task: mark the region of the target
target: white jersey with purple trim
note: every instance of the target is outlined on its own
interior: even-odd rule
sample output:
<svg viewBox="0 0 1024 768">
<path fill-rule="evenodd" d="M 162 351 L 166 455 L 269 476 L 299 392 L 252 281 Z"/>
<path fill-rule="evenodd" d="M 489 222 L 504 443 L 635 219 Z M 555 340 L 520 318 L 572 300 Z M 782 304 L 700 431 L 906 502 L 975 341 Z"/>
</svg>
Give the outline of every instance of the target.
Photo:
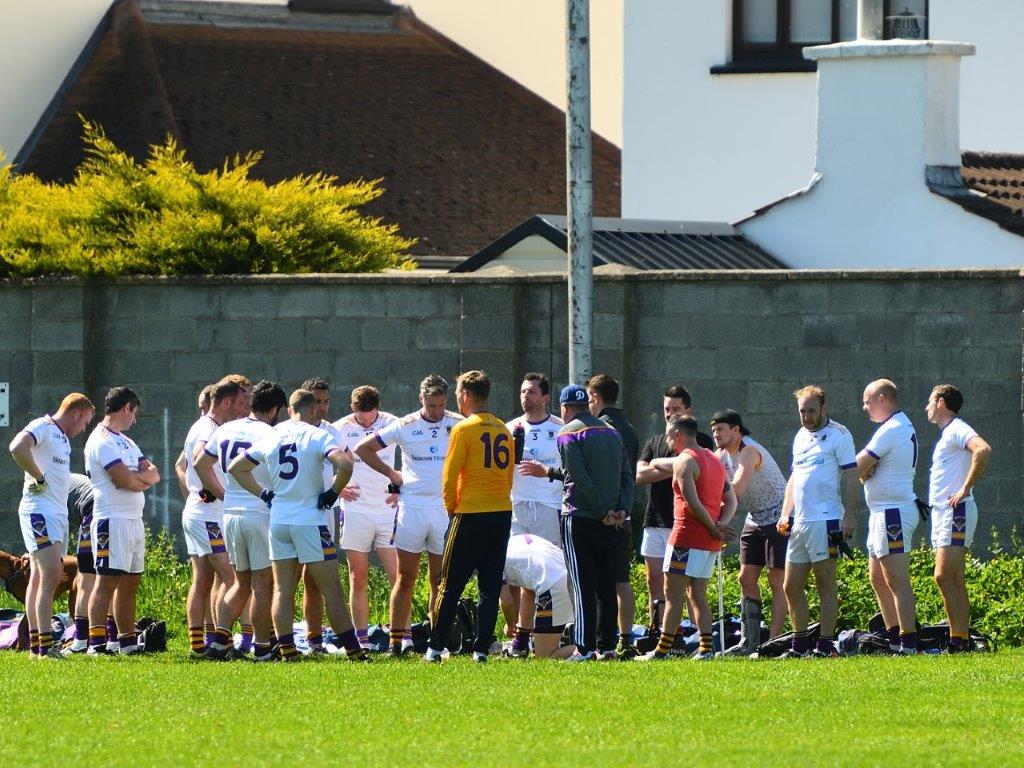
<svg viewBox="0 0 1024 768">
<path fill-rule="evenodd" d="M 815 432 L 801 427 L 793 442 L 792 482 L 794 506 L 794 524 L 799 521 L 814 521 L 841 519 L 844 511 L 840 496 L 840 479 L 843 471 L 856 466 L 856 451 L 851 433 L 842 425 L 830 419 Z"/>
<path fill-rule="evenodd" d="M 19 505 L 19 514 L 42 512 L 67 517 L 67 499 L 70 482 L 70 465 L 71 447 L 69 439 L 60 427 L 48 415 L 33 420 L 21 430 L 33 438 L 34 444 L 30 450 L 33 460 L 42 472 L 45 480 L 44 491 L 39 494 L 30 493 L 29 488 L 36 480 L 25 472 L 22 498 Z"/>
<path fill-rule="evenodd" d="M 203 484 L 195 469 L 195 455 L 197 450 L 207 443 L 219 426 L 218 422 L 208 415 L 203 415 L 191 426 L 187 434 L 183 449 L 186 465 L 186 483 L 188 494 L 183 511 L 183 515 L 189 515 L 213 522 L 221 521 L 223 514 L 222 502 L 216 499 L 208 503 L 201 500 L 198 495 L 203 489 Z M 213 469 L 222 487 L 225 483 L 224 473 L 218 463 Z"/>
<path fill-rule="evenodd" d="M 510 585 L 529 589 L 539 594 L 547 591 L 567 575 L 565 557 L 561 548 L 541 537 L 530 534 L 511 535 L 508 544 L 505 564 L 504 579 Z"/>
<path fill-rule="evenodd" d="M 375 434 L 379 444 L 383 448 L 396 445 L 402 449 L 402 476 L 401 501 L 403 505 L 415 507 L 426 506 L 443 506 L 442 491 L 442 475 L 451 429 L 464 417 L 448 410 L 439 421 L 433 422 L 426 419 L 420 410 L 395 421 Z"/>
<path fill-rule="evenodd" d="M 296 420 L 290 420 L 278 425 L 276 432 L 245 451 L 245 455 L 256 464 L 265 464 L 271 479 L 271 488 L 275 494 L 271 509 L 271 524 L 322 525 L 325 513 L 317 508 L 318 497 L 323 491 L 323 463 L 326 457 L 339 449 L 333 437 L 324 429 Z"/>
<path fill-rule="evenodd" d="M 974 429 L 959 417 L 955 417 L 943 429 L 933 451 L 929 487 L 929 504 L 936 509 L 942 509 L 947 506 L 949 497 L 958 492 L 962 487 L 969 473 L 973 455 L 967 444 L 979 434 Z M 966 498 L 972 498 L 974 493 L 970 493 Z"/>
<path fill-rule="evenodd" d="M 389 482 L 388 478 L 367 466 L 354 452 L 355 446 L 366 437 L 383 430 L 398 420 L 398 416 L 378 410 L 377 419 L 366 428 L 357 421 L 354 413 L 336 421 L 334 427 L 338 434 L 339 447 L 348 452 L 354 463 L 353 475 L 350 484 L 359 487 L 359 498 L 354 501 L 343 501 L 342 506 L 347 515 L 353 512 L 360 513 L 394 513 L 394 509 L 385 502 Z M 396 445 L 391 445 L 380 450 L 377 454 L 386 465 L 393 467 L 395 463 Z"/>
<path fill-rule="evenodd" d="M 865 498 L 869 511 L 900 507 L 913 504 L 916 498 L 913 486 L 919 448 L 915 429 L 904 411 L 897 411 L 879 426 L 863 450 L 878 460 L 874 473 L 864 483 Z"/>
<path fill-rule="evenodd" d="M 142 519 L 145 502 L 144 493 L 116 488 L 107 470 L 120 463 L 133 472 L 138 470 L 140 461 L 145 457 L 132 439 L 123 434 L 110 429 L 101 423 L 90 434 L 85 447 L 85 468 L 94 489 L 94 504 L 93 519 Z"/>
<path fill-rule="evenodd" d="M 559 417 L 550 414 L 544 419 L 536 423 L 530 422 L 525 414 L 506 423 L 506 426 L 515 437 L 517 428 L 523 431 L 523 459 L 534 460 L 549 468 L 561 466 L 561 460 L 557 445 L 557 436 L 564 423 Z M 561 482 L 549 480 L 545 477 L 540 478 L 522 475 L 517 470 L 514 474 L 511 496 L 512 502 L 535 501 L 557 508 L 561 508 L 563 486 Z"/>
<path fill-rule="evenodd" d="M 253 513 L 269 514 L 269 509 L 263 501 L 240 486 L 227 469 L 236 457 L 262 440 L 275 437 L 277 433 L 273 427 L 263 421 L 248 417 L 225 423 L 217 428 L 207 441 L 204 452 L 216 459 L 218 469 L 225 479 L 223 487 L 225 492 L 223 503 L 223 512 L 240 514 Z M 271 487 L 271 479 L 266 464 L 261 464 L 253 470 L 254 479 L 262 487 L 267 488 Z"/>
</svg>

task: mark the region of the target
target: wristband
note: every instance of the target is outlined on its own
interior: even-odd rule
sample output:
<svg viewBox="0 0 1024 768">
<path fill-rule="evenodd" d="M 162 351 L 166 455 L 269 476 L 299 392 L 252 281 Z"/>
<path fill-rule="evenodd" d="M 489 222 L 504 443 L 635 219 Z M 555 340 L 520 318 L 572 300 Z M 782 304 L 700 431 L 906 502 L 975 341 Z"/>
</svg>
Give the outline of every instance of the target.
<svg viewBox="0 0 1024 768">
<path fill-rule="evenodd" d="M 264 489 L 260 494 L 260 498 L 268 507 L 268 508 L 272 506 L 272 501 L 275 496 L 275 494 L 272 490 L 268 489 Z"/>
<path fill-rule="evenodd" d="M 339 493 L 332 488 L 329 488 L 321 493 L 318 498 L 318 509 L 330 509 L 339 498 Z"/>
<path fill-rule="evenodd" d="M 199 492 L 198 496 L 201 501 L 205 503 L 211 503 L 217 500 L 217 499 L 214 493 L 204 488 Z"/>
</svg>

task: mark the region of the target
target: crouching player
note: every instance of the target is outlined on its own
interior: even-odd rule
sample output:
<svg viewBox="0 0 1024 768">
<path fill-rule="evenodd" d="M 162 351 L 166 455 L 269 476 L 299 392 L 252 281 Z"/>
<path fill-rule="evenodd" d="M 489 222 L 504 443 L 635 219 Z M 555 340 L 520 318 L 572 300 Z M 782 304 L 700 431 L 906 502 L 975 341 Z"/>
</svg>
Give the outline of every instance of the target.
<svg viewBox="0 0 1024 768">
<path fill-rule="evenodd" d="M 510 656 L 524 658 L 529 655 L 529 642 L 532 631 L 535 657 L 540 658 L 566 659 L 575 652 L 575 645 L 559 646 L 565 625 L 572 622 L 574 614 L 568 584 L 568 573 L 561 548 L 541 537 L 530 534 L 520 534 L 510 537 L 506 555 L 504 577 L 509 586 L 522 588 L 515 636 L 505 653 Z"/>
<path fill-rule="evenodd" d="M 675 459 L 655 459 L 651 464 L 656 467 L 663 462 L 673 462 L 674 523 L 664 563 L 666 607 L 660 640 L 656 649 L 643 656 L 639 660 L 665 659 L 674 644 L 685 600 L 689 601 L 691 612 L 700 633 L 699 649 L 694 658 L 698 660 L 714 660 L 712 640 L 712 615 L 707 602 L 707 584 L 724 542 L 735 538 L 729 524 L 737 508 L 737 499 L 726 477 L 725 468 L 714 453 L 697 444 L 698 424 L 691 416 L 676 415 L 670 419 L 666 429 L 669 445 L 676 455 Z"/>
<path fill-rule="evenodd" d="M 271 506 L 270 527 L 270 556 L 274 579 L 273 620 L 282 661 L 293 661 L 299 658 L 294 641 L 293 626 L 296 588 L 304 565 L 323 595 L 328 620 L 350 660 L 366 661 L 368 657 L 357 639 L 339 579 L 336 548 L 322 511 L 333 506 L 352 474 L 352 464 L 329 433 L 315 425 L 320 421 L 313 392 L 298 389 L 289 398 L 290 420 L 281 426 L 278 432 L 246 450 L 229 464 L 228 471 L 242 487 Z M 271 478 L 271 487 L 265 488 L 255 480 L 252 471 L 264 464 Z M 326 458 L 336 470 L 331 487 L 323 491 L 323 463 Z"/>
</svg>

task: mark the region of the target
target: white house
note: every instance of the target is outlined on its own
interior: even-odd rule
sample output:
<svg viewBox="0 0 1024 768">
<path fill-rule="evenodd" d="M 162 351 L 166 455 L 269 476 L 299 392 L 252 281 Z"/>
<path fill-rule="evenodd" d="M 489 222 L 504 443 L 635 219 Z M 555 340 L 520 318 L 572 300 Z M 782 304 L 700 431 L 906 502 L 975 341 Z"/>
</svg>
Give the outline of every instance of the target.
<svg viewBox="0 0 1024 768">
<path fill-rule="evenodd" d="M 816 61 L 803 59 L 801 48 L 855 38 L 856 0 L 702 0 L 698 2 L 631 0 L 624 5 L 624 89 L 622 179 L 622 216 L 643 218 L 738 221 L 767 203 L 805 186 L 814 172 L 816 133 Z M 964 60 L 960 84 L 961 110 L 960 148 L 996 152 L 1024 152 L 1024 100 L 1017 96 L 1019 73 L 1024 71 L 1024 48 L 1019 39 L 1024 26 L 1024 1 L 1010 0 L 887 0 L 885 12 L 890 18 L 907 10 L 914 14 L 922 32 L 932 39 L 975 43 L 978 53 Z"/>
</svg>

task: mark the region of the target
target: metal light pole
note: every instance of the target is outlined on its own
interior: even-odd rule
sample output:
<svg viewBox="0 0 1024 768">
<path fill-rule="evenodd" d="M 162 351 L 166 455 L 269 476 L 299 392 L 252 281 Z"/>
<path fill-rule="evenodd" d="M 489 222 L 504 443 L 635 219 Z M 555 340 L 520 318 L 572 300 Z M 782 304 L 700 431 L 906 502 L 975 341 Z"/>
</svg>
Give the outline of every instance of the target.
<svg viewBox="0 0 1024 768">
<path fill-rule="evenodd" d="M 858 38 L 868 40 L 883 40 L 884 10 L 884 0 L 858 0 Z"/>
<path fill-rule="evenodd" d="M 567 57 L 568 105 L 566 114 L 568 239 L 569 382 L 582 383 L 592 374 L 593 354 L 593 238 L 592 223 L 593 203 L 591 150 L 589 0 L 567 0 Z"/>
</svg>

